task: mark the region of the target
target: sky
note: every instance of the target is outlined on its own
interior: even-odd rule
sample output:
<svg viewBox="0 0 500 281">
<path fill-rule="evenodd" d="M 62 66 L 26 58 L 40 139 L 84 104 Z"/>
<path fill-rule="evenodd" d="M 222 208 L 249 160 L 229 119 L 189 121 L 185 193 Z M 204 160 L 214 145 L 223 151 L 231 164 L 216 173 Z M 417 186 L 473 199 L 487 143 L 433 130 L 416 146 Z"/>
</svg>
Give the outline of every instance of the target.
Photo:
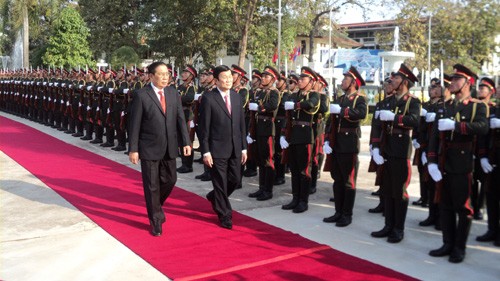
<svg viewBox="0 0 500 281">
<path fill-rule="evenodd" d="M 358 23 L 370 21 L 377 21 L 395 19 L 398 9 L 395 5 L 393 10 L 389 7 L 380 5 L 375 5 L 372 7 L 367 7 L 367 20 L 363 19 L 362 9 L 357 6 L 347 6 L 342 7 L 338 13 L 334 13 L 333 16 L 339 24 Z"/>
</svg>

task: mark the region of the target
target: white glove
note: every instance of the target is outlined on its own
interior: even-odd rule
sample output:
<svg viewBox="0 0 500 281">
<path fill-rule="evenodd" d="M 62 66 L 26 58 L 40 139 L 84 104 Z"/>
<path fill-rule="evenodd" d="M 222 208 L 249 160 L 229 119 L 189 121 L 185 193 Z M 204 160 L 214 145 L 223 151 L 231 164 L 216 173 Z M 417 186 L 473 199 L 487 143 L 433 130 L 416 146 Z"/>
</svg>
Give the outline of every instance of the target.
<svg viewBox="0 0 500 281">
<path fill-rule="evenodd" d="M 289 147 L 289 143 L 286 140 L 284 136 L 281 136 L 280 139 L 280 145 L 282 149 L 285 149 Z"/>
<path fill-rule="evenodd" d="M 87 86 L 87 91 L 91 90 L 92 88 L 92 86 Z"/>
<path fill-rule="evenodd" d="M 43 82 L 44 87 L 47 83 L 48 82 Z"/>
<path fill-rule="evenodd" d="M 99 87 L 97 87 L 97 91 L 98 91 L 102 90 L 100 89 L 104 87 L 101 86 Z"/>
<path fill-rule="evenodd" d="M 381 165 L 384 164 L 385 160 L 380 154 L 379 149 L 380 148 L 374 148 L 372 151 L 372 156 L 374 161 L 377 165 Z"/>
<path fill-rule="evenodd" d="M 248 144 L 252 144 L 254 141 L 251 137 L 250 135 L 247 135 L 246 139 Z"/>
<path fill-rule="evenodd" d="M 449 131 L 454 130 L 455 126 L 455 121 L 454 121 L 450 119 L 442 119 L 438 120 L 438 127 L 439 131 Z"/>
<path fill-rule="evenodd" d="M 83 85 L 79 85 L 78 88 L 81 89 L 85 86 Z"/>
<path fill-rule="evenodd" d="M 249 103 L 249 110 L 252 111 L 258 111 L 258 104 L 256 103 Z"/>
<path fill-rule="evenodd" d="M 430 175 L 435 182 L 439 182 L 442 178 L 442 176 L 441 172 L 438 167 L 437 164 L 433 163 L 430 163 L 428 166 L 428 171 Z"/>
<path fill-rule="evenodd" d="M 427 159 L 426 154 L 427 153 L 423 152 L 421 157 L 421 161 L 423 165 L 427 164 L 428 160 Z"/>
<path fill-rule="evenodd" d="M 189 121 L 189 126 L 190 128 L 194 128 L 195 126 L 194 121 L 190 120 L 192 121 Z"/>
<path fill-rule="evenodd" d="M 329 141 L 325 141 L 324 145 L 323 146 L 323 150 L 325 153 L 326 154 L 331 154 L 333 151 L 329 144 Z"/>
<path fill-rule="evenodd" d="M 436 113 L 430 112 L 429 111 L 426 115 L 426 121 L 427 123 L 431 123 L 435 121 Z"/>
<path fill-rule="evenodd" d="M 129 89 L 127 88 L 125 89 L 123 89 L 123 94 L 127 94 L 129 91 Z"/>
<path fill-rule="evenodd" d="M 194 100 L 197 101 L 201 95 L 202 94 L 196 93 L 194 97 Z"/>
<path fill-rule="evenodd" d="M 339 114 L 341 110 L 341 109 L 340 105 L 336 104 L 330 104 L 330 113 L 333 114 Z"/>
<path fill-rule="evenodd" d="M 285 110 L 294 110 L 295 106 L 295 103 L 290 101 L 286 101 L 288 102 L 285 102 L 284 106 Z"/>
<path fill-rule="evenodd" d="M 500 118 L 491 118 L 490 121 L 490 127 L 491 129 L 495 129 L 500 128 Z"/>
<path fill-rule="evenodd" d="M 112 93 L 114 89 L 112 88 L 108 88 L 108 93 Z"/>
<path fill-rule="evenodd" d="M 385 121 L 393 121 L 396 114 L 388 110 L 382 110 L 380 113 L 380 120 Z"/>
<path fill-rule="evenodd" d="M 428 112 L 426 109 L 422 108 L 421 109 L 420 116 L 423 117 L 425 117 Z"/>
<path fill-rule="evenodd" d="M 374 112 L 374 119 L 378 119 L 380 114 L 380 111 L 378 110 Z"/>
<path fill-rule="evenodd" d="M 493 168 L 491 164 L 489 162 L 487 158 L 481 158 L 480 161 L 481 166 L 484 172 L 488 174 L 489 173 L 493 170 Z"/>
<path fill-rule="evenodd" d="M 420 147 L 420 145 L 417 140 L 418 139 L 414 139 L 413 138 L 412 143 L 415 149 L 419 149 Z"/>
<path fill-rule="evenodd" d="M 65 87 L 66 85 L 67 84 L 63 83 L 62 82 L 61 87 Z"/>
</svg>

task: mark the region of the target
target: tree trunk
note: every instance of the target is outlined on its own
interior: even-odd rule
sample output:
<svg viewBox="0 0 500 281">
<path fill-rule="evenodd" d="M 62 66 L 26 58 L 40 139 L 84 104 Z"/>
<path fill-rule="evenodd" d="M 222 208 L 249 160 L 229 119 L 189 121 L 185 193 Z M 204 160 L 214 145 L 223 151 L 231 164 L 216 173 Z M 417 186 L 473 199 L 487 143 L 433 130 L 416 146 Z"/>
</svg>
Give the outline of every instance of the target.
<svg viewBox="0 0 500 281">
<path fill-rule="evenodd" d="M 23 63 L 22 61 L 23 68 L 29 68 L 29 24 L 28 13 L 27 4 L 25 3 L 22 8 L 23 26 L 23 30 L 22 34 L 23 38 Z"/>
<path fill-rule="evenodd" d="M 243 26 L 240 40 L 239 44 L 240 50 L 238 62 L 238 66 L 242 67 L 243 69 L 247 51 L 248 37 L 248 35 L 249 29 L 252 22 L 253 14 L 255 10 L 256 6 L 257 0 L 250 0 L 247 7 L 247 13 L 244 20 L 244 26 Z"/>
<path fill-rule="evenodd" d="M 330 8 L 329 10 L 326 10 L 322 11 L 317 14 L 316 15 L 312 21 L 311 25 L 311 29 L 309 35 L 309 59 L 308 57 L 309 62 L 313 62 L 314 46 L 314 34 L 316 30 L 320 17 L 324 15 L 325 14 L 330 12 Z M 336 11 L 339 9 L 337 8 L 333 9 L 332 10 L 332 11 Z"/>
</svg>

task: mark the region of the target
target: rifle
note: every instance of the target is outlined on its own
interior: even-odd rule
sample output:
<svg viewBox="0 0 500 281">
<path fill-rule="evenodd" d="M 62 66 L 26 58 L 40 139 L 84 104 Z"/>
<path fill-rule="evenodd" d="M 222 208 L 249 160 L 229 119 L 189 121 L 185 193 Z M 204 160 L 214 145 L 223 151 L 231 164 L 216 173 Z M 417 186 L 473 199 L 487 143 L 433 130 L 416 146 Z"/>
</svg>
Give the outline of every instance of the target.
<svg viewBox="0 0 500 281">
<path fill-rule="evenodd" d="M 443 174 L 445 165 L 446 157 L 446 131 L 440 131 L 439 134 L 439 143 L 438 164 L 439 169 Z M 434 203 L 439 203 L 441 198 L 441 191 L 443 186 L 443 182 L 444 180 L 443 179 L 438 182 L 436 182 L 435 188 L 436 186 L 435 194 Z M 446 118 L 446 102 L 443 96 L 443 116 L 440 118 Z"/>
<path fill-rule="evenodd" d="M 113 99 L 114 96 L 111 92 L 109 99 L 108 111 L 107 114 L 105 124 L 106 122 L 106 126 L 113 128 L 113 124 L 111 116 L 112 116 L 113 112 L 113 104 L 114 100 Z"/>
<path fill-rule="evenodd" d="M 255 111 L 250 111 L 249 130 L 249 134 L 252 139 L 256 139 L 256 120 L 257 116 Z M 253 160 L 254 156 L 256 155 L 257 151 L 255 151 L 255 146 L 251 144 L 248 144 L 248 149 L 249 153 L 248 154 L 248 158 L 249 160 Z M 253 101 L 256 101 L 259 90 L 256 90 L 254 93 Z"/>
<path fill-rule="evenodd" d="M 333 146 L 335 142 L 335 135 L 337 131 L 339 131 L 340 127 L 336 125 L 338 116 L 337 114 L 330 114 L 330 131 L 328 136 L 329 140 L 330 146 Z M 327 153 L 326 157 L 323 171 L 328 172 L 332 171 L 332 164 L 331 166 L 332 159 L 332 155 Z M 335 94 L 333 103 L 337 102 L 337 98 Z"/>
<path fill-rule="evenodd" d="M 98 98 L 96 112 L 95 117 L 95 121 L 97 121 L 97 125 L 102 125 L 101 115 L 102 99 L 102 93 L 101 95 L 98 91 L 97 94 L 99 95 Z"/>
</svg>

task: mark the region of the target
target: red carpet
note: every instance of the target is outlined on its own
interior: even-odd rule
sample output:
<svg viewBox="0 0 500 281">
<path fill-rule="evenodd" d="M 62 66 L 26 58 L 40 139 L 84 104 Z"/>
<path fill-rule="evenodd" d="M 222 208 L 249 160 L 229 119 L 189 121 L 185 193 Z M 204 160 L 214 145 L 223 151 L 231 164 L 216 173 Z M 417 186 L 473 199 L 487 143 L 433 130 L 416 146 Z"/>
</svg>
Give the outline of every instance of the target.
<svg viewBox="0 0 500 281">
<path fill-rule="evenodd" d="M 413 280 L 413 278 L 367 261 L 351 256 L 241 214 L 235 213 L 233 217 L 234 227 L 232 231 L 220 228 L 207 200 L 177 187 L 166 203 L 167 221 L 164 225 L 164 235 L 158 238 L 148 234 L 149 226 L 144 203 L 140 173 L 123 165 L 61 141 L 30 127 L 0 116 L 0 149 L 58 193 L 110 234 L 168 277 L 177 280 L 330 280 Z"/>
</svg>

